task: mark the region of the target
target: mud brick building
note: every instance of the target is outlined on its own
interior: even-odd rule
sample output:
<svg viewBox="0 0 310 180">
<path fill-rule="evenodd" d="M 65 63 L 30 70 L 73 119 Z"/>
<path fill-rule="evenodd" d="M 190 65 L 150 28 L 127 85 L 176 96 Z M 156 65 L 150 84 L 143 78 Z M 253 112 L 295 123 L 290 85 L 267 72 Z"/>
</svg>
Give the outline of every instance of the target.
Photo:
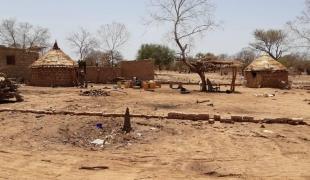
<svg viewBox="0 0 310 180">
<path fill-rule="evenodd" d="M 288 80 L 288 71 L 286 67 L 280 63 L 271 58 L 269 55 L 262 55 L 262 56 L 252 62 L 245 70 L 245 72 L 246 86 L 252 88 L 283 88 L 287 87 L 289 83 Z"/>
<path fill-rule="evenodd" d="M 66 54 L 59 48 L 56 41 L 53 48 L 40 58 L 31 65 L 31 80 L 30 85 L 36 86 L 49 87 L 58 87 L 56 86 L 65 87 L 75 86 L 77 83 L 77 70 L 78 66 L 76 62 L 74 61 Z"/>
<path fill-rule="evenodd" d="M 29 68 L 32 63 L 36 61 L 39 57 L 39 53 L 36 51 L 34 51 L 26 49 L 14 48 L 2 46 L 0 46 L 0 72 L 6 74 L 8 78 L 15 78 L 20 81 L 26 81 L 26 82 L 30 80 L 30 72 Z"/>
</svg>

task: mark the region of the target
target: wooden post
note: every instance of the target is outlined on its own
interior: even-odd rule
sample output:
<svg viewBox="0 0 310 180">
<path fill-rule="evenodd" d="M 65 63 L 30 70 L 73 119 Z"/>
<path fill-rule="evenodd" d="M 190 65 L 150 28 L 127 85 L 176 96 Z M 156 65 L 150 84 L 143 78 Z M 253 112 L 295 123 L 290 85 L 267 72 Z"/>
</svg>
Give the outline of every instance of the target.
<svg viewBox="0 0 310 180">
<path fill-rule="evenodd" d="M 237 67 L 232 67 L 232 79 L 231 88 L 231 92 L 235 92 L 235 83 L 237 76 Z"/>
<path fill-rule="evenodd" d="M 122 131 L 127 132 L 125 133 L 130 133 L 132 129 L 131 124 L 130 117 L 129 108 L 127 108 L 126 111 L 124 119 L 124 123 Z"/>
</svg>

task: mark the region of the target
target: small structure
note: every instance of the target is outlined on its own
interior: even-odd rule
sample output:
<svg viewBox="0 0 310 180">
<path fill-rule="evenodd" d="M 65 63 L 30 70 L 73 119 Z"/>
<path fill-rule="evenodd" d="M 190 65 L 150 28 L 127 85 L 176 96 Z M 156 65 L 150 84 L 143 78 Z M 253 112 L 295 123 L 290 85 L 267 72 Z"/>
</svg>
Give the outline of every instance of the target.
<svg viewBox="0 0 310 180">
<path fill-rule="evenodd" d="M 0 44 L 0 71 L 1 73 L 5 73 L 8 78 L 13 78 L 19 81 L 23 81 L 28 82 L 26 81 L 30 80 L 30 76 L 29 66 L 36 61 L 39 57 L 39 50 L 30 49 L 26 49 L 10 47 L 2 46 Z"/>
<path fill-rule="evenodd" d="M 265 54 L 260 57 L 252 62 L 246 69 L 245 67 L 245 72 L 246 86 L 252 88 L 284 88 L 288 86 L 288 71 L 286 67 L 280 63 L 273 59 L 268 55 Z"/>
<path fill-rule="evenodd" d="M 59 86 L 62 87 L 66 87 L 75 86 L 77 82 L 77 70 L 78 66 L 76 62 L 74 61 L 59 48 L 56 41 L 53 48 L 40 58 L 31 65 L 31 85 L 35 86 L 50 87 L 55 87 Z"/>
<path fill-rule="evenodd" d="M 225 91 L 228 92 L 235 92 L 236 82 L 238 71 L 239 70 L 241 66 L 240 62 L 233 60 L 232 61 L 226 60 L 211 60 L 204 58 L 206 59 L 202 59 L 202 61 L 198 62 L 197 65 L 202 66 L 205 68 L 206 72 L 215 72 L 216 70 L 220 70 L 220 72 L 222 68 L 229 69 L 231 69 L 232 79 L 230 85 L 230 90 Z M 212 84 L 212 82 L 208 79 L 206 80 L 207 90 L 209 92 L 220 92 L 220 88 L 221 84 Z"/>
</svg>

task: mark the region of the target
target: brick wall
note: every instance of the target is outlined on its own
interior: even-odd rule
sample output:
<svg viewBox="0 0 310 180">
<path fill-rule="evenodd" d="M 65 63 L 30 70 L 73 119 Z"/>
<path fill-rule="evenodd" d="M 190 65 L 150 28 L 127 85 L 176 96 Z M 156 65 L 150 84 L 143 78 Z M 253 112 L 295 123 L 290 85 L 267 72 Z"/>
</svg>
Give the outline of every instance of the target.
<svg viewBox="0 0 310 180">
<path fill-rule="evenodd" d="M 275 71 L 277 72 L 261 71 L 263 72 L 245 72 L 246 86 L 252 88 L 284 88 L 285 85 L 288 85 L 288 72 L 286 71 Z M 255 78 L 253 75 L 256 73 L 256 74 Z M 284 84 L 282 83 L 283 81 L 284 83 Z"/>
<path fill-rule="evenodd" d="M 118 77 L 122 77 L 126 79 L 131 79 L 134 77 L 136 77 L 141 80 L 154 80 L 155 75 L 153 62 L 149 60 L 144 60 L 142 61 L 124 61 L 120 63 L 120 67 L 118 68 L 104 67 L 87 67 L 86 74 L 87 72 L 87 80 L 94 83 L 108 83 L 112 81 L 114 79 Z"/>
<path fill-rule="evenodd" d="M 39 53 L 31 51 L 26 51 L 22 49 L 13 48 L 1 47 L 0 48 L 0 72 L 6 73 L 9 78 L 15 78 L 26 81 L 30 80 L 30 73 L 29 66 L 35 61 L 39 58 Z M 7 56 L 14 56 L 15 58 L 15 65 L 7 65 Z"/>
<path fill-rule="evenodd" d="M 58 87 L 56 86 L 65 87 L 70 87 L 76 85 L 76 79 L 77 81 L 76 73 L 75 69 L 69 68 L 33 68 L 35 69 L 31 69 L 31 81 L 30 85 L 34 86 L 49 87 Z"/>
<path fill-rule="evenodd" d="M 138 61 L 122 61 L 120 65 L 121 69 L 121 76 L 127 79 L 131 79 L 134 77 L 136 77 L 141 80 L 154 80 L 155 73 L 154 68 L 154 63 L 150 60 L 140 60 Z"/>
<path fill-rule="evenodd" d="M 102 67 L 87 67 L 86 71 L 87 75 L 87 80 L 92 82 L 95 83 L 108 83 L 113 81 L 116 77 L 120 77 L 121 75 L 121 70 L 120 68 Z"/>
</svg>

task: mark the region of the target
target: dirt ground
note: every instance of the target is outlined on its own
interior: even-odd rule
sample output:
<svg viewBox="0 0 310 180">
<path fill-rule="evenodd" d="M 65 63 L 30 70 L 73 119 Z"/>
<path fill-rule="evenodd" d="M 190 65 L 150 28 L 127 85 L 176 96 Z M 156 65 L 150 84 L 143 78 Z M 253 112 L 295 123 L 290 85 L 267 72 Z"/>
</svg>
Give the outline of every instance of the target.
<svg viewBox="0 0 310 180">
<path fill-rule="evenodd" d="M 120 131 L 123 123 L 123 118 L 113 118 L 61 115 L 44 115 L 4 112 L 0 114 L 0 179 L 138 179 L 267 179 L 310 179 L 310 126 L 266 125 L 264 129 L 258 124 L 244 123 L 228 124 L 171 120 L 159 119 L 148 119 L 132 118 L 133 132 L 129 134 L 124 134 Z M 192 93 L 183 95 L 165 85 L 160 89 L 150 92 L 142 90 L 126 89 L 111 92 L 111 96 L 103 97 L 95 97 L 79 96 L 81 89 L 75 88 L 44 88 L 25 86 L 20 88 L 25 101 L 20 103 L 6 102 L 0 104 L 0 108 L 50 110 L 58 110 L 90 112 L 123 113 L 128 106 L 131 113 L 153 115 L 165 115 L 170 112 L 202 113 L 219 114 L 223 116 L 240 115 L 248 115 L 256 118 L 277 117 L 303 118 L 306 122 L 310 123 L 310 91 L 298 89 L 288 90 L 262 89 L 251 89 L 237 86 L 237 94 L 216 93 L 218 94 L 198 92 L 198 86 L 186 86 Z M 104 139 L 105 143 L 100 146 L 90 143 L 97 139 Z M 94 90 L 107 87 L 112 89 L 112 85 L 94 85 Z M 264 97 L 264 94 L 275 95 L 272 97 Z M 208 100 L 204 103 L 197 103 L 197 101 Z M 98 128 L 98 124 L 102 124 L 102 128 Z M 303 81 L 309 80 L 303 77 Z"/>
</svg>

